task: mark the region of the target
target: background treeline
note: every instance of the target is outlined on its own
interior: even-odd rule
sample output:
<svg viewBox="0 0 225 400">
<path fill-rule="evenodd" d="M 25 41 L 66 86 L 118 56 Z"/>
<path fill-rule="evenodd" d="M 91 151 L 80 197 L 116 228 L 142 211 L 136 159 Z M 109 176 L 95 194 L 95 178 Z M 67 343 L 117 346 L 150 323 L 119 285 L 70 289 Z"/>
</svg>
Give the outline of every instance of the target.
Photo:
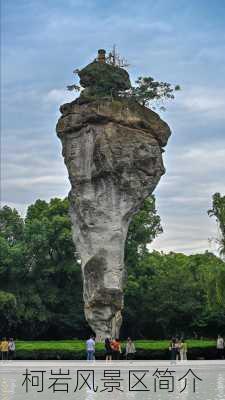
<svg viewBox="0 0 225 400">
<path fill-rule="evenodd" d="M 20 338 L 83 338 L 89 334 L 89 328 L 86 323 L 83 312 L 81 268 L 78 255 L 72 241 L 71 224 L 68 212 L 69 206 L 67 198 L 63 200 L 56 198 L 48 202 L 38 200 L 28 208 L 25 219 L 22 219 L 17 211 L 6 206 L 0 209 L 0 336 L 11 335 Z M 159 217 L 156 212 L 154 195 L 145 200 L 143 208 L 134 218 L 130 226 L 126 243 L 125 256 L 128 277 L 125 295 L 124 323 L 121 334 L 125 338 L 128 334 L 135 338 L 166 338 L 175 334 L 183 334 L 191 337 L 196 336 L 213 337 L 220 332 L 225 333 L 225 262 L 210 252 L 188 256 L 180 253 L 165 254 L 157 252 L 149 252 L 148 245 L 162 230 Z M 213 198 L 213 206 L 208 215 L 215 215 L 221 230 L 221 250 L 224 255 L 225 198 L 216 193 Z"/>
</svg>

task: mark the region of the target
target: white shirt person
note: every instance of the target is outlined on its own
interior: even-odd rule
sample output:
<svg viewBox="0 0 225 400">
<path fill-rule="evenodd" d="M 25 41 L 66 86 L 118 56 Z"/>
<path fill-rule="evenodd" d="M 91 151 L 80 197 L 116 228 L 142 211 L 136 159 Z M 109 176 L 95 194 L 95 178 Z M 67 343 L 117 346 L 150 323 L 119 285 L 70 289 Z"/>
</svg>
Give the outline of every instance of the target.
<svg viewBox="0 0 225 400">
<path fill-rule="evenodd" d="M 86 342 L 87 359 L 87 360 L 91 361 L 94 360 L 95 348 L 95 343 L 94 336 L 91 336 Z"/>
</svg>

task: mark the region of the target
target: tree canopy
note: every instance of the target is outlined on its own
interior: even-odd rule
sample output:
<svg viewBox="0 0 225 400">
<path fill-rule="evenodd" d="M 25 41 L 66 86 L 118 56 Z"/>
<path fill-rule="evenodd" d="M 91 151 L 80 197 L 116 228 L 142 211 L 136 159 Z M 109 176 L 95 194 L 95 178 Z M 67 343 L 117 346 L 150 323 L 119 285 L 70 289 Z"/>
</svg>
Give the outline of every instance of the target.
<svg viewBox="0 0 225 400">
<path fill-rule="evenodd" d="M 82 338 L 90 332 L 83 314 L 82 283 L 81 271 L 79 258 L 72 240 L 71 224 L 68 212 L 69 203 L 67 198 L 63 199 L 54 198 L 49 202 L 38 200 L 28 207 L 26 216 L 23 220 L 17 211 L 5 205 L 0 211 L 0 323 L 2 334 L 14 336 L 18 338 Z M 125 291 L 125 304 L 122 336 L 131 335 L 135 338 L 163 338 L 179 333 L 191 336 L 195 333 L 201 336 L 214 336 L 225 329 L 225 264 L 221 259 L 210 253 L 191 255 L 176 253 L 165 254 L 149 250 L 149 245 L 154 238 L 162 232 L 161 222 L 155 206 L 155 197 L 151 196 L 145 200 L 143 207 L 134 217 L 130 225 L 127 237 L 125 252 L 125 261 L 127 272 L 127 283 Z M 214 207 L 219 219 L 217 202 Z"/>
<path fill-rule="evenodd" d="M 160 81 L 160 82 L 149 76 L 150 77 L 139 77 L 135 83 L 136 85 L 132 87 L 131 91 L 129 92 L 129 96 L 135 99 L 139 103 L 144 106 L 155 108 L 154 104 L 161 103 L 160 109 L 165 111 L 164 102 L 165 100 L 174 99 L 175 97 L 174 92 L 181 90 L 180 85 L 173 85 L 169 83 Z"/>
<path fill-rule="evenodd" d="M 131 84 L 129 74 L 123 67 L 123 63 L 110 62 L 112 55 L 110 52 L 111 56 L 106 57 L 105 62 L 100 62 L 96 59 L 81 70 L 77 69 L 73 72 L 78 74 L 80 80 L 79 85 L 76 84 L 68 85 L 67 89 L 71 91 L 74 90 L 81 92 L 81 99 L 92 100 L 100 97 L 125 98 L 136 101 L 143 106 L 154 108 L 160 103 L 160 110 L 165 110 L 164 104 L 165 100 L 174 99 L 175 97 L 175 92 L 181 89 L 179 85 L 173 85 L 167 82 L 159 81 L 156 80 L 150 76 L 144 77 L 138 77 L 133 87 Z"/>
<path fill-rule="evenodd" d="M 213 196 L 212 209 L 209 210 L 208 213 L 210 217 L 213 216 L 215 217 L 219 226 L 221 234 L 221 236 L 218 240 L 220 248 L 221 255 L 225 258 L 225 196 L 221 196 L 221 194 L 216 192 Z"/>
</svg>

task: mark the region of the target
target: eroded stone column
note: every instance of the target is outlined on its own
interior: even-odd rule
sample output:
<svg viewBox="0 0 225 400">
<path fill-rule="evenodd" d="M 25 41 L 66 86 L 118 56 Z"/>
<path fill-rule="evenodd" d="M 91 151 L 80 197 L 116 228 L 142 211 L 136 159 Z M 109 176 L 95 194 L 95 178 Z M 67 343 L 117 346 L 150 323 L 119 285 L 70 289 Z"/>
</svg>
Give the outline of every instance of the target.
<svg viewBox="0 0 225 400">
<path fill-rule="evenodd" d="M 86 102 L 78 100 L 60 107 L 62 115 L 57 124 L 57 133 L 62 142 L 64 159 L 68 172 L 71 185 L 71 190 L 69 196 L 71 206 L 70 213 L 72 221 L 74 242 L 81 258 L 82 264 L 85 315 L 89 324 L 99 339 L 107 337 L 118 337 L 122 321 L 123 291 L 125 282 L 124 259 L 124 250 L 128 227 L 132 217 L 141 207 L 145 198 L 153 192 L 161 176 L 165 172 L 162 159 L 162 148 L 166 143 L 170 133 L 168 125 L 160 119 L 158 115 L 150 110 L 137 104 L 130 104 L 124 100 L 115 102 L 108 99 Z"/>
</svg>

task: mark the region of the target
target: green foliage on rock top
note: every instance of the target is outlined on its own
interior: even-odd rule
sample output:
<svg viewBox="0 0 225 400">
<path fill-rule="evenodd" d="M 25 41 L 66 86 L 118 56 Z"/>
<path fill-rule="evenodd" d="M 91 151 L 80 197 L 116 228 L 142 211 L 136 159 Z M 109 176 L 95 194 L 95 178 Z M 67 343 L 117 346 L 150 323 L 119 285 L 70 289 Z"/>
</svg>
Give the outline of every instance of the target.
<svg viewBox="0 0 225 400">
<path fill-rule="evenodd" d="M 126 70 L 106 63 L 102 64 L 96 61 L 94 61 L 78 72 L 80 79 L 80 83 L 83 88 L 89 88 L 82 93 L 84 94 L 100 96 L 108 96 L 117 95 L 120 91 L 124 91 L 130 89 L 131 85 L 129 75 Z"/>
<path fill-rule="evenodd" d="M 181 89 L 179 85 L 174 86 L 169 83 L 160 81 L 160 82 L 155 80 L 151 77 L 139 77 L 136 81 L 136 86 L 132 87 L 131 91 L 130 91 L 129 95 L 134 98 L 137 102 L 143 106 L 148 106 L 149 108 L 151 105 L 154 110 L 155 106 L 153 105 L 158 103 L 156 102 L 161 102 L 161 106 L 160 109 L 164 111 L 165 107 L 162 105 L 164 101 L 170 99 L 175 99 L 175 94 L 174 96 L 175 91 L 179 91 Z"/>
<path fill-rule="evenodd" d="M 80 100 L 90 101 L 95 100 L 100 97 L 107 97 L 120 99 L 125 98 L 133 100 L 143 106 L 151 107 L 153 109 L 157 108 L 159 102 L 161 105 L 159 110 L 165 110 L 163 103 L 166 100 L 175 98 L 175 92 L 181 89 L 179 85 L 173 85 L 167 82 L 157 81 L 153 78 L 149 76 L 147 77 L 139 77 L 135 82 L 135 86 L 131 86 L 129 75 L 127 71 L 119 66 L 108 63 L 101 63 L 96 60 L 80 70 L 76 70 L 80 79 L 80 86 L 76 84 L 67 86 L 68 90 L 72 90 L 81 91 Z"/>
</svg>

